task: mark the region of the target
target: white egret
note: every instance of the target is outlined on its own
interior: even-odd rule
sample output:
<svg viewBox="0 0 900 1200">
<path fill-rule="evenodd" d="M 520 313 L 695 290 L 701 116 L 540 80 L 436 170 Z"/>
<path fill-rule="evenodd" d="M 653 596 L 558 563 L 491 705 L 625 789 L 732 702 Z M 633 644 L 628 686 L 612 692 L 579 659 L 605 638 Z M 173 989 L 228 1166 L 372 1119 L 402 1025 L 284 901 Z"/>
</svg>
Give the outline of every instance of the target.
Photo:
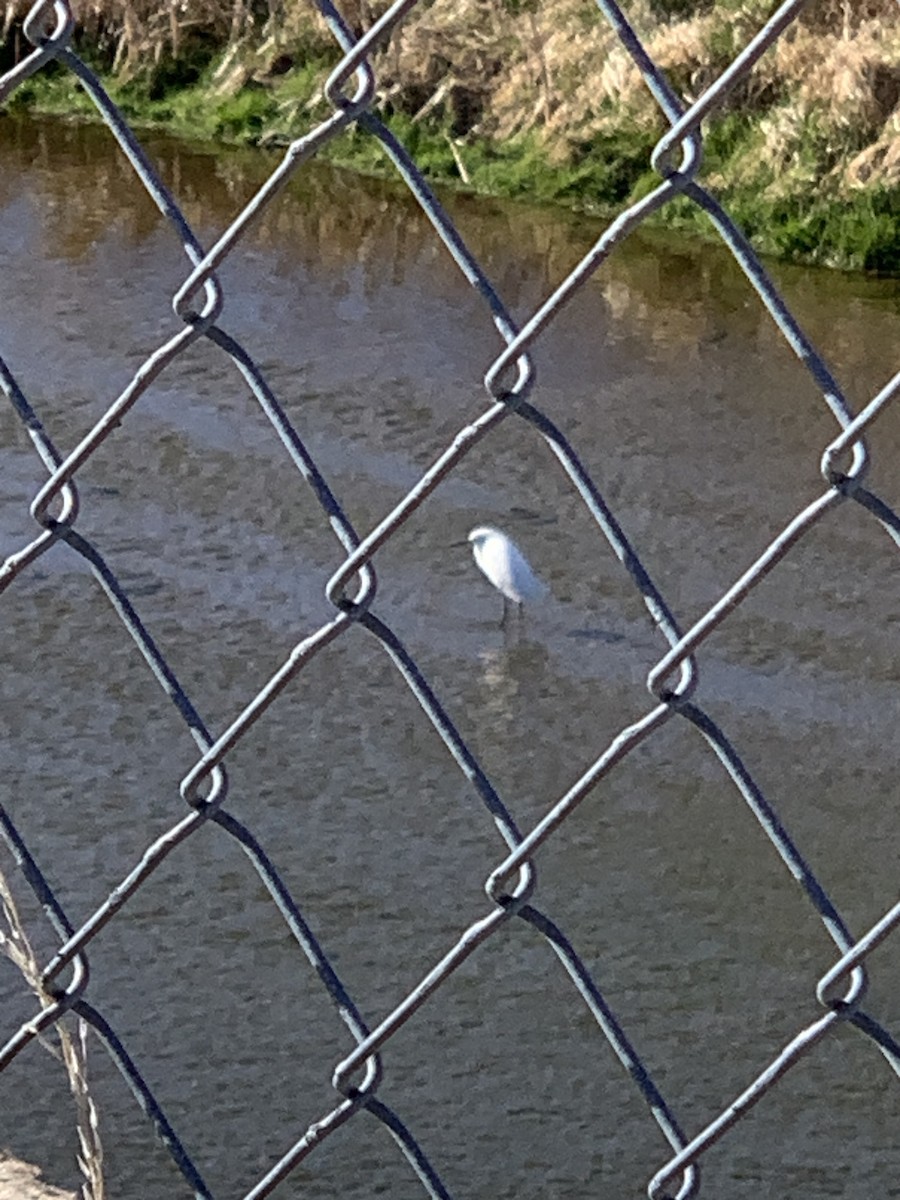
<svg viewBox="0 0 900 1200">
<path fill-rule="evenodd" d="M 489 526 L 478 526 L 470 532 L 467 539 L 472 548 L 476 564 L 491 583 L 504 596 L 503 621 L 507 618 L 509 601 L 515 603 L 521 613 L 524 602 L 541 599 L 547 592 L 547 585 L 537 577 L 527 560 L 513 541 L 499 529 Z"/>
</svg>

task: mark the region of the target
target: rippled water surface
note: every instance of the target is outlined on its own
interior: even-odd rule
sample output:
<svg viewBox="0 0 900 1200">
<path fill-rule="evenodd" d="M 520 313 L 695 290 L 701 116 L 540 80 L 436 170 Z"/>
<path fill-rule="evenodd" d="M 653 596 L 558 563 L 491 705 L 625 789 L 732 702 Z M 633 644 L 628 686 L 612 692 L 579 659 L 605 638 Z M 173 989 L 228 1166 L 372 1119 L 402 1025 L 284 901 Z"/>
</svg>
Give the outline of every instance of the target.
<svg viewBox="0 0 900 1200">
<path fill-rule="evenodd" d="M 823 487 L 817 468 L 834 419 L 727 254 L 671 236 L 628 241 L 537 344 L 535 402 L 567 433 L 683 627 L 689 627 Z M 539 854 L 535 900 L 571 937 L 689 1137 L 701 1131 L 818 1012 L 814 984 L 835 959 L 832 943 L 709 748 L 686 723 L 672 722 L 604 779 Z M 513 418 L 484 440 L 377 556 L 377 612 L 405 642 L 521 826 L 529 829 L 651 701 L 644 680 L 664 649 L 627 577 L 543 441 Z M 229 757 L 229 808 L 260 838 L 367 1021 L 378 1023 L 488 907 L 482 884 L 504 853 L 495 828 L 376 640 L 354 628 L 314 659 Z M 308 168 L 223 267 L 223 327 L 253 354 L 358 531 L 369 531 L 487 403 L 480 380 L 500 345 L 491 320 L 414 205 L 393 186 Z M 212 731 L 222 732 L 300 641 L 332 615 L 323 590 L 343 555 L 319 508 L 227 358 L 200 342 L 169 367 L 80 474 L 80 531 L 101 549 Z M 220 829 L 208 827 L 177 850 L 90 946 L 90 997 L 122 1037 L 217 1197 L 240 1197 L 334 1101 L 330 1074 L 352 1043 L 243 853 Z M 724 728 L 856 935 L 897 900 L 896 756 L 900 669 L 896 549 L 867 514 L 847 503 L 823 520 L 700 650 L 697 700 Z M 380 1096 L 408 1122 L 455 1197 L 638 1197 L 669 1154 L 644 1105 L 544 942 L 515 922 L 483 946 L 386 1047 Z M 177 785 L 197 757 L 194 745 L 81 559 L 57 544 L 4 592 L 0 612 L 3 801 L 77 926 L 184 812 Z M 103 131 L 0 120 L 0 351 L 62 452 L 71 451 L 152 350 L 178 329 L 170 299 L 186 272 L 183 253 Z M 704 1193 L 719 1199 L 899 1195 L 898 1083 L 872 1045 L 847 1029 L 819 1046 L 704 1160 Z M 773 267 L 789 303 L 858 407 L 897 370 L 900 287 L 894 283 Z M 452 216 L 518 320 L 527 318 L 603 228 L 579 216 L 450 198 Z M 75 1187 L 72 1109 L 60 1067 L 33 1044 L 0 1077 L 0 1145 L 43 1165 L 52 1180 Z M 421 1189 L 379 1124 L 360 1115 L 317 1150 L 276 1195 L 420 1197 Z M 276 160 L 179 146 L 154 136 L 144 142 L 204 243 L 210 244 L 252 194 Z M 113 1197 L 155 1200 L 189 1194 L 100 1051 L 92 1056 Z M 553 591 L 548 603 L 501 630 L 500 602 L 456 543 L 485 521 L 510 530 Z M 47 475 L 9 406 L 0 410 L 0 551 L 12 554 L 35 535 L 28 505 Z M 898 1033 L 900 957 L 896 934 L 873 957 L 868 1010 Z M 897 507 L 900 421 L 890 410 L 872 430 L 872 488 Z M 35 1008 L 17 972 L 0 958 L 3 1042 Z M 38 951 L 49 955 L 53 936 L 15 881 Z"/>
</svg>

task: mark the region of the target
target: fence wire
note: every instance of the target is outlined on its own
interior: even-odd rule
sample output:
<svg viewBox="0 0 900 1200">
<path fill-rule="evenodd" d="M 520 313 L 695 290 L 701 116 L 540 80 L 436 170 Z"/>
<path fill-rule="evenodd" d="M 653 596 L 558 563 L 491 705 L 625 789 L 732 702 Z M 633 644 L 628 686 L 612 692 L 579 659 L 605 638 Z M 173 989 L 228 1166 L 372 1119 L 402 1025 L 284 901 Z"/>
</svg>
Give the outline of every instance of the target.
<svg viewBox="0 0 900 1200">
<path fill-rule="evenodd" d="M 287 147 L 276 169 L 210 248 L 204 247 L 96 74 L 72 50 L 73 19 L 67 0 L 35 3 L 24 26 L 34 50 L 0 80 L 3 101 L 28 77 L 54 63 L 76 75 L 185 253 L 188 267 L 172 303 L 183 326 L 145 358 L 116 399 L 68 455 L 59 451 L 6 359 L 0 359 L 0 384 L 48 473 L 30 508 L 38 531 L 0 567 L 0 589 L 8 588 L 59 542 L 89 565 L 115 613 L 193 737 L 199 754 L 180 784 L 184 808 L 86 921 L 72 921 L 8 811 L 0 810 L 3 837 L 53 927 L 59 945 L 40 973 L 46 1003 L 9 1035 L 0 1053 L 1 1070 L 71 1011 L 92 1026 L 195 1197 L 213 1198 L 212 1192 L 140 1070 L 91 997 L 88 955 L 93 940 L 173 852 L 212 822 L 241 845 L 352 1038 L 352 1048 L 333 1070 L 335 1100 L 253 1184 L 244 1200 L 266 1197 L 338 1129 L 365 1113 L 385 1125 L 429 1197 L 451 1194 L 410 1127 L 382 1097 L 391 1082 L 380 1055 L 402 1027 L 479 947 L 514 922 L 524 922 L 545 939 L 641 1096 L 670 1149 L 665 1160 L 649 1166 L 651 1200 L 683 1200 L 699 1192 L 699 1166 L 704 1156 L 796 1063 L 850 1025 L 899 1081 L 900 1043 L 864 1006 L 869 959 L 900 923 L 900 904 L 893 904 L 862 936 L 854 937 L 730 739 L 700 704 L 695 653 L 799 543 L 844 503 L 859 505 L 897 547 L 900 519 L 885 501 L 865 486 L 868 455 L 863 436 L 900 390 L 898 373 L 856 414 L 741 232 L 699 178 L 702 123 L 798 17 L 803 0 L 785 2 L 694 104 L 681 102 L 620 8 L 610 0 L 596 2 L 636 66 L 670 127 L 652 155 L 659 186 L 616 217 L 581 261 L 520 328 L 415 163 L 374 110 L 377 82 L 372 56 L 418 1 L 399 0 L 358 39 L 328 0 L 315 1 L 343 57 L 322 88 L 332 114 Z M 535 375 L 531 354 L 547 327 L 621 243 L 653 213 L 680 196 L 703 209 L 813 382 L 835 421 L 835 437 L 820 450 L 822 493 L 795 515 L 692 627 L 684 632 L 572 443 L 533 401 Z M 539 907 L 533 857 L 556 834 L 587 795 L 640 745 L 672 720 L 687 721 L 703 736 L 835 945 L 832 964 L 816 985 L 820 1016 L 800 1019 L 794 1035 L 704 1127 L 689 1134 L 652 1078 L 636 1045 L 564 931 Z M 525 421 L 548 446 L 640 596 L 660 641 L 659 659 L 647 678 L 650 699 L 644 716 L 620 729 L 564 796 L 547 796 L 544 817 L 523 833 L 422 670 L 390 625 L 390 613 L 377 614 L 376 556 L 480 441 L 500 437 L 506 421 Z M 228 305 L 216 273 L 260 215 L 277 205 L 282 187 L 323 145 L 355 128 L 379 142 L 502 337 L 504 347 L 483 377 L 488 400 L 479 417 L 461 429 L 393 509 L 369 530 L 359 532 L 252 354 L 224 328 Z M 228 809 L 228 756 L 320 651 L 358 626 L 377 639 L 496 826 L 504 846 L 486 884 L 486 909 L 373 1027 L 367 1023 L 261 842 Z M 276 671 L 223 731 L 210 729 L 141 618 L 138 602 L 110 568 L 100 547 L 79 532 L 79 474 L 149 389 L 189 346 L 204 338 L 235 365 L 313 495 L 346 556 L 326 587 L 334 614 L 295 644 Z"/>
</svg>

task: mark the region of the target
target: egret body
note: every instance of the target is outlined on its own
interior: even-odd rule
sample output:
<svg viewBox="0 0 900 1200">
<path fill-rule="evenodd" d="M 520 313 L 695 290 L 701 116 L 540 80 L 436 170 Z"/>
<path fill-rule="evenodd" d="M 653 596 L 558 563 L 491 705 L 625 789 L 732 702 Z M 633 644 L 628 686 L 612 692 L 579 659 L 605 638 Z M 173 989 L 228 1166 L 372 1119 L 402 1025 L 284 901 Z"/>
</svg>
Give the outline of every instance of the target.
<svg viewBox="0 0 900 1200">
<path fill-rule="evenodd" d="M 472 547 L 476 564 L 495 588 L 500 591 L 504 599 L 504 621 L 507 615 L 507 605 L 509 601 L 515 603 L 521 612 L 524 602 L 541 599 L 547 592 L 547 585 L 538 578 L 525 557 L 513 541 L 499 529 L 487 526 L 473 528 L 467 538 Z"/>
</svg>

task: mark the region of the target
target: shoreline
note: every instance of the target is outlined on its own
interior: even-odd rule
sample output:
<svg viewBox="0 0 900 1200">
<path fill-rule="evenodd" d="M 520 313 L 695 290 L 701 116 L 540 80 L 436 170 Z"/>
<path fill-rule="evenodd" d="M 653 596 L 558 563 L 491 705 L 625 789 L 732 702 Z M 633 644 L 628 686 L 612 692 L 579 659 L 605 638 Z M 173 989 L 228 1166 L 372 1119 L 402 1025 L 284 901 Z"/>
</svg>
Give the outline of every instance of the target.
<svg viewBox="0 0 900 1200">
<path fill-rule="evenodd" d="M 551 0 L 539 13 L 517 0 L 453 0 L 447 9 L 413 10 L 385 48 L 374 53 L 377 112 L 410 153 L 429 182 L 470 194 L 521 200 L 612 218 L 656 187 L 661 177 L 649 167 L 651 154 L 666 126 L 642 82 L 597 9 L 591 15 L 580 0 Z M 777 260 L 887 276 L 900 276 L 900 20 L 893 0 L 870 0 L 853 19 L 836 5 L 816 13 L 819 25 L 795 23 L 704 125 L 704 160 L 697 181 L 713 193 L 760 254 Z M 312 11 L 286 0 L 279 21 L 242 28 L 201 19 L 181 31 L 152 19 L 153 3 L 147 0 L 143 31 L 117 22 L 124 0 L 84 7 L 73 46 L 89 60 L 125 117 L 137 129 L 160 130 L 189 141 L 280 149 L 311 130 L 333 111 L 321 91 L 338 58 L 331 35 Z M 690 100 L 717 78 L 769 14 L 760 1 L 637 0 L 634 22 L 648 26 L 643 40 L 677 92 Z M 23 82 L 6 102 L 11 112 L 100 120 L 74 76 L 52 67 Z M 370 175 L 394 177 L 377 139 L 352 126 L 328 143 L 316 157 Z M 696 204 L 681 196 L 669 200 L 647 225 L 674 228 L 718 241 L 709 220 Z M 377 13 L 359 0 L 358 27 L 365 28 Z"/>
</svg>

